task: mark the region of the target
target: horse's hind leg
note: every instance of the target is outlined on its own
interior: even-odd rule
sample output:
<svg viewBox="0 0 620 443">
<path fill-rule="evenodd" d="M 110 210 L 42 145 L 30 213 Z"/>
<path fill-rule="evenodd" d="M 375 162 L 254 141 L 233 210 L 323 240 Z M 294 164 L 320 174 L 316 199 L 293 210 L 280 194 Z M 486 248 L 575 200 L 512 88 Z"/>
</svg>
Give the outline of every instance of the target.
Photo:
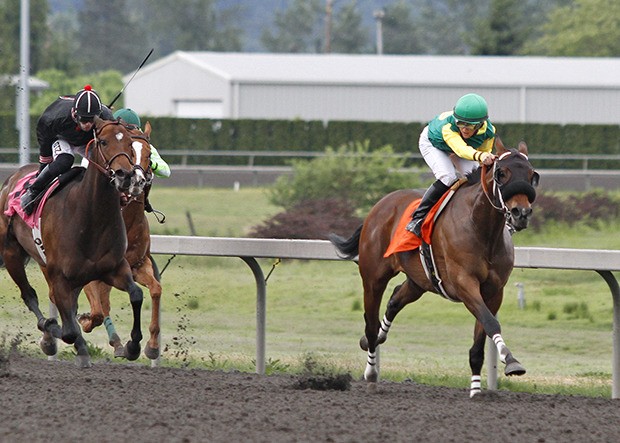
<svg viewBox="0 0 620 443">
<path fill-rule="evenodd" d="M 421 297 L 424 292 L 424 290 L 414 283 L 411 279 L 407 278 L 405 282 L 395 288 L 388 302 L 385 313 L 380 326 L 378 337 L 378 344 L 384 343 L 387 339 L 388 332 L 397 314 L 408 304 L 416 301 Z"/>
<path fill-rule="evenodd" d="M 367 362 L 364 377 L 367 382 L 376 383 L 378 380 L 377 358 L 376 351 L 379 326 L 379 312 L 382 296 L 389 281 L 389 277 L 373 282 L 369 282 L 363 279 L 364 293 L 364 309 L 365 333 L 360 340 L 360 347 L 367 352 Z"/>
<path fill-rule="evenodd" d="M 57 349 L 55 338 L 61 338 L 61 329 L 57 322 L 54 318 L 46 318 L 40 309 L 38 299 L 36 292 L 29 283 L 25 270 L 25 264 L 26 256 L 18 250 L 6 247 L 4 251 L 3 256 L 4 263 L 7 271 L 20 290 L 21 298 L 30 311 L 34 313 L 37 319 L 37 328 L 45 334 L 40 343 L 41 349 L 47 356 L 56 355 Z"/>
<path fill-rule="evenodd" d="M 469 353 L 469 363 L 472 374 L 470 388 L 470 398 L 481 392 L 481 372 L 484 360 L 484 355 L 485 351 L 484 348 L 486 340 L 486 335 L 481 323 L 476 321 L 474 332 L 474 341 Z"/>
</svg>

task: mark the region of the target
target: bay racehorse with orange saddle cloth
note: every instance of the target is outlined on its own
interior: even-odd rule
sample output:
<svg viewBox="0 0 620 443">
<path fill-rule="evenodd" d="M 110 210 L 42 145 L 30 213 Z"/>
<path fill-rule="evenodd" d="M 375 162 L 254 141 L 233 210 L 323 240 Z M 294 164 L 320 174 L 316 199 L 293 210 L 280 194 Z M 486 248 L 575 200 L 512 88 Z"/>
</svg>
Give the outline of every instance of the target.
<svg viewBox="0 0 620 443">
<path fill-rule="evenodd" d="M 417 300 L 427 291 L 438 293 L 453 301 L 462 302 L 475 317 L 474 342 L 469 353 L 471 375 L 470 396 L 480 393 L 486 335 L 495 343 L 507 375 L 522 375 L 527 371 L 506 347 L 496 315 L 502 302 L 505 286 L 514 266 L 514 248 L 509 228 L 518 231 L 526 228 L 532 213 L 531 203 L 535 200 L 535 188 L 540 177 L 528 160 L 526 144 L 521 142 L 518 150 L 508 149 L 497 138 L 496 147 L 498 158 L 490 169 L 483 165 L 471 174 L 436 217 L 431 231 L 432 216 L 428 217 L 422 229 L 422 238 L 431 248 L 420 248 L 422 241 L 404 229 L 411 215 L 411 202 L 423 196 L 419 191 L 401 190 L 388 194 L 373 207 L 363 223 L 348 240 L 333 234 L 330 239 L 343 258 L 357 259 L 360 273 L 363 282 L 365 331 L 359 345 L 367 352 L 367 363 L 364 375 L 367 382 L 374 384 L 378 379 L 376 348 L 386 341 L 388 332 L 397 314 L 404 306 Z M 401 272 L 406 275 L 406 280 L 395 288 L 381 322 L 378 316 L 383 294 L 389 281 Z M 432 256 L 432 261 L 425 260 L 421 255 L 421 249 Z M 433 272 L 427 272 L 429 262 L 434 267 Z"/>
</svg>

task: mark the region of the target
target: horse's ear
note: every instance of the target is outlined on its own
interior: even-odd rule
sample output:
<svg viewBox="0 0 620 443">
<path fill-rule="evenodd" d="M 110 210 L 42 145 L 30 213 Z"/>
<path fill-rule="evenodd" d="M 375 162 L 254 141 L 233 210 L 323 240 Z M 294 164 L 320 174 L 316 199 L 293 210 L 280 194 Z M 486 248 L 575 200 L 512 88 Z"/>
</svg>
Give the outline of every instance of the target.
<svg viewBox="0 0 620 443">
<path fill-rule="evenodd" d="M 151 132 L 152 128 L 150 122 L 151 121 L 147 121 L 144 127 L 144 129 L 143 131 L 147 137 L 150 137 Z"/>
<path fill-rule="evenodd" d="M 527 156 L 528 154 L 528 148 L 527 144 L 523 141 L 520 141 L 518 145 L 518 151 Z"/>
<path fill-rule="evenodd" d="M 500 137 L 496 135 L 495 140 L 496 155 L 500 156 L 507 151 L 507 149 L 503 143 Z"/>
</svg>

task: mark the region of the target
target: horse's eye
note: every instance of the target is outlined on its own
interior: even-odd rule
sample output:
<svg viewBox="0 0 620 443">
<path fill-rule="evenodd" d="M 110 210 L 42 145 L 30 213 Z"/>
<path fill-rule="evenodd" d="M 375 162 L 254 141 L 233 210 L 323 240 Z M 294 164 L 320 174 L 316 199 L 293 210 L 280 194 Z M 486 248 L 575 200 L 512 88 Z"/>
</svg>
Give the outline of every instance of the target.
<svg viewBox="0 0 620 443">
<path fill-rule="evenodd" d="M 108 144 L 109 143 L 105 140 L 101 139 L 100 142 L 100 144 L 104 147 L 106 147 Z"/>
</svg>

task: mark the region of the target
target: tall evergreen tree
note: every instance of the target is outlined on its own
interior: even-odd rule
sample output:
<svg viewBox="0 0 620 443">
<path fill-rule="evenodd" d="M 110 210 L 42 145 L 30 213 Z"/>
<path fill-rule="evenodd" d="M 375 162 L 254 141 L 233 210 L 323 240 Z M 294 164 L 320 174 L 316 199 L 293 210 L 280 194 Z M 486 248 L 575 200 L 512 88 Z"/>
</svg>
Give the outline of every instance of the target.
<svg viewBox="0 0 620 443">
<path fill-rule="evenodd" d="M 318 52 L 322 51 L 323 18 L 323 8 L 320 0 L 294 0 L 290 6 L 284 11 L 276 11 L 273 25 L 264 28 L 260 40 L 267 50 L 271 52 L 291 52 L 295 53 Z M 273 33 L 271 27 L 275 28 Z"/>
<path fill-rule="evenodd" d="M 471 53 L 475 55 L 514 55 L 519 53 L 530 32 L 525 20 L 525 12 L 526 4 L 521 0 L 491 0 L 490 9 L 487 17 L 476 20 L 474 32 L 467 35 L 467 40 L 471 46 Z"/>
<path fill-rule="evenodd" d="M 533 55 L 561 56 L 620 57 L 620 3 L 616 0 L 576 0 L 571 5 L 561 6 L 551 11 L 548 22 L 543 26 L 543 35 L 536 41 L 526 43 L 522 53 Z"/>
<path fill-rule="evenodd" d="M 217 9 L 215 0 L 178 0 L 174 2 L 167 0 L 139 0 L 132 3 L 132 7 L 140 10 L 143 17 L 143 21 L 148 24 L 147 37 L 150 46 L 157 48 L 158 56 L 165 56 L 177 50 L 196 51 L 242 51 L 242 30 L 236 25 L 239 13 L 236 8 Z"/>
<path fill-rule="evenodd" d="M 127 0 L 108 0 L 104 2 L 96 0 L 85 0 L 84 7 L 78 14 L 79 32 L 78 30 L 79 52 L 73 55 L 84 68 L 84 72 L 91 73 L 113 69 L 117 69 L 124 73 L 132 71 L 147 51 L 147 47 L 142 22 L 134 19 L 127 12 Z"/>
<path fill-rule="evenodd" d="M 362 17 L 357 8 L 357 1 L 353 0 L 341 8 L 337 13 L 332 33 L 332 39 L 331 46 L 332 52 L 347 53 L 359 53 L 368 52 L 368 29 L 362 25 Z"/>
<path fill-rule="evenodd" d="M 20 33 L 21 13 L 20 0 L 0 0 L 0 73 L 15 75 L 19 73 L 20 59 Z M 48 12 L 47 0 L 29 0 L 30 43 L 29 47 L 30 57 L 30 73 L 38 71 L 43 63 L 43 58 L 49 33 L 47 24 Z"/>
<path fill-rule="evenodd" d="M 412 9 L 408 1 L 402 0 L 398 1 L 385 7 L 384 9 L 385 13 L 383 20 L 383 45 L 384 53 L 389 54 L 416 54 L 421 53 L 423 49 L 420 42 L 420 38 L 412 17 Z"/>
</svg>

